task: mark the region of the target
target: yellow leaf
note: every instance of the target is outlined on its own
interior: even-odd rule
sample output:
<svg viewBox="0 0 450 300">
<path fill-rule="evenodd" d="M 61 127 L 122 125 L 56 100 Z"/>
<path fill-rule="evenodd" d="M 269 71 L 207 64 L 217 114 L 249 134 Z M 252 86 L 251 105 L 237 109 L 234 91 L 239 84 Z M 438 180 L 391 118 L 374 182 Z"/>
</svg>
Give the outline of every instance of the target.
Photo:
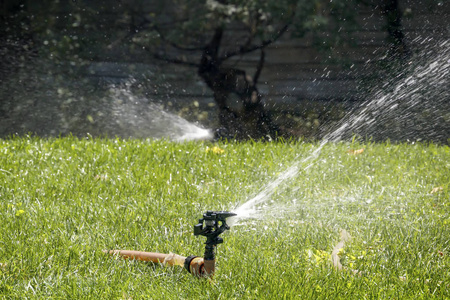
<svg viewBox="0 0 450 300">
<path fill-rule="evenodd" d="M 18 210 L 15 215 L 18 216 L 19 216 L 25 213 L 25 211 L 23 210 Z"/>
<path fill-rule="evenodd" d="M 206 149 L 206 152 L 211 152 L 215 154 L 221 154 L 225 152 L 226 151 L 216 146 L 215 146 L 211 148 L 207 147 Z"/>
</svg>

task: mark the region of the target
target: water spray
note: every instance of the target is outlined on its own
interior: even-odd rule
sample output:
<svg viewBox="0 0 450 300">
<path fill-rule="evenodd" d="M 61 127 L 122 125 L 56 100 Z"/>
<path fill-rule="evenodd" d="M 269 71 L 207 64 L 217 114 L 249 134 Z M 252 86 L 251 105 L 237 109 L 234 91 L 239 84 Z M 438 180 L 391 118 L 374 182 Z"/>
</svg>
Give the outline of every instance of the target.
<svg viewBox="0 0 450 300">
<path fill-rule="evenodd" d="M 213 277 L 215 270 L 215 249 L 217 245 L 223 243 L 223 239 L 219 235 L 230 228 L 226 222 L 227 217 L 237 216 L 235 213 L 224 211 L 207 211 L 194 227 L 194 235 L 201 235 L 206 237 L 204 257 L 200 257 L 194 255 L 186 257 L 174 253 L 166 254 L 151 252 L 146 252 L 131 250 L 103 250 L 106 253 L 118 255 L 126 259 L 133 259 L 143 261 L 149 261 L 155 263 L 162 263 L 171 266 L 177 265 L 185 268 L 193 275 L 197 277 Z"/>
</svg>

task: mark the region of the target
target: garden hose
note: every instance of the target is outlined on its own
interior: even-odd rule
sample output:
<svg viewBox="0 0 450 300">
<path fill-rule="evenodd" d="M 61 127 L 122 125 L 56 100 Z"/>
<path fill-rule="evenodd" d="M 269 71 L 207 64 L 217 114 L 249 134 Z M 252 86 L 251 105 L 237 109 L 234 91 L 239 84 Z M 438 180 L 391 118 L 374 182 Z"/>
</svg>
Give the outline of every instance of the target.
<svg viewBox="0 0 450 300">
<path fill-rule="evenodd" d="M 147 261 L 155 263 L 160 263 L 171 266 L 177 265 L 183 267 L 194 276 L 199 277 L 213 277 L 215 270 L 215 248 L 218 244 L 223 243 L 223 239 L 219 237 L 219 235 L 230 228 L 226 223 L 226 218 L 237 215 L 233 213 L 222 211 L 207 211 L 200 220 L 198 224 L 194 226 L 194 235 L 202 235 L 208 238 L 207 239 L 205 249 L 204 257 L 192 256 L 185 257 L 177 254 L 165 254 L 153 252 L 147 252 L 131 250 L 104 250 L 105 253 L 120 256 L 125 259 L 130 259 L 134 260 Z"/>
</svg>

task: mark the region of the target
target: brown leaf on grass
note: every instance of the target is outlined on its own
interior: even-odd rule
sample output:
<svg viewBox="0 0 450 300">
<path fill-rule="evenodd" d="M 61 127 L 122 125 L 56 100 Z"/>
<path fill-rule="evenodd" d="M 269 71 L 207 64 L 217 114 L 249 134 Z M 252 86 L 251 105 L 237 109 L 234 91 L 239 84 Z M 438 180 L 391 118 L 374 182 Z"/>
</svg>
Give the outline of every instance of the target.
<svg viewBox="0 0 450 300">
<path fill-rule="evenodd" d="M 348 150 L 348 153 L 354 155 L 358 155 L 363 153 L 364 152 L 364 148 L 356 150 L 352 149 Z"/>
<path fill-rule="evenodd" d="M 107 181 L 108 179 L 108 175 L 106 174 L 102 175 L 98 174 L 99 175 L 95 175 L 94 179 L 97 180 L 103 181 Z"/>
<path fill-rule="evenodd" d="M 431 190 L 431 194 L 436 193 L 443 191 L 443 187 L 441 185 L 440 187 L 436 187 Z"/>
</svg>

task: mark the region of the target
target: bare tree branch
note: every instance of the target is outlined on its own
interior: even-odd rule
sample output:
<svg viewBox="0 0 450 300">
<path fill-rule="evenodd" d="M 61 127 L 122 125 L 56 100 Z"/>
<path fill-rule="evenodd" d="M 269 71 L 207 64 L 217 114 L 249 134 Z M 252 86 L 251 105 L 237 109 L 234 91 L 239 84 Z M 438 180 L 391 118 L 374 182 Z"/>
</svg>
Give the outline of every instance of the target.
<svg viewBox="0 0 450 300">
<path fill-rule="evenodd" d="M 258 63 L 256 71 L 253 77 L 253 83 L 255 86 L 258 80 L 264 65 L 265 59 L 265 54 L 264 49 L 261 49 L 260 59 Z"/>
<path fill-rule="evenodd" d="M 290 23 L 289 23 L 285 25 L 284 25 L 273 38 L 266 40 L 262 41 L 259 45 L 254 45 L 246 47 L 240 47 L 240 49 L 236 51 L 227 52 L 219 59 L 222 61 L 227 60 L 227 59 L 237 55 L 243 55 L 264 48 L 278 40 L 287 30 L 289 27 Z"/>
<path fill-rule="evenodd" d="M 205 47 L 206 46 L 192 47 L 188 47 L 180 45 L 172 41 L 167 38 L 156 24 L 154 24 L 148 29 L 152 29 L 156 31 L 159 35 L 162 41 L 176 49 L 184 51 L 203 51 Z"/>
<path fill-rule="evenodd" d="M 203 51 L 206 46 L 192 47 L 185 47 L 175 43 L 175 42 L 171 41 L 167 38 L 165 36 L 162 32 L 159 27 L 150 20 L 145 18 L 137 25 L 131 24 L 129 32 L 123 37 L 115 41 L 109 45 L 110 48 L 114 47 L 122 41 L 127 40 L 132 38 L 140 32 L 138 31 L 147 30 L 153 30 L 157 32 L 161 40 L 166 44 L 178 50 L 185 51 Z M 165 56 L 161 56 L 153 52 L 153 56 L 158 59 L 179 64 L 193 65 L 198 66 L 198 64 L 187 62 L 177 59 L 167 57 L 167 59 L 163 58 Z M 144 48 L 149 52 L 152 52 L 146 47 Z"/>
<path fill-rule="evenodd" d="M 182 65 L 184 65 L 198 68 L 200 66 L 199 64 L 188 61 L 183 60 L 178 58 L 170 57 L 165 55 L 161 55 L 157 53 L 153 53 L 153 52 L 149 50 L 147 51 L 152 52 L 152 56 L 156 59 L 171 63 Z"/>
</svg>

